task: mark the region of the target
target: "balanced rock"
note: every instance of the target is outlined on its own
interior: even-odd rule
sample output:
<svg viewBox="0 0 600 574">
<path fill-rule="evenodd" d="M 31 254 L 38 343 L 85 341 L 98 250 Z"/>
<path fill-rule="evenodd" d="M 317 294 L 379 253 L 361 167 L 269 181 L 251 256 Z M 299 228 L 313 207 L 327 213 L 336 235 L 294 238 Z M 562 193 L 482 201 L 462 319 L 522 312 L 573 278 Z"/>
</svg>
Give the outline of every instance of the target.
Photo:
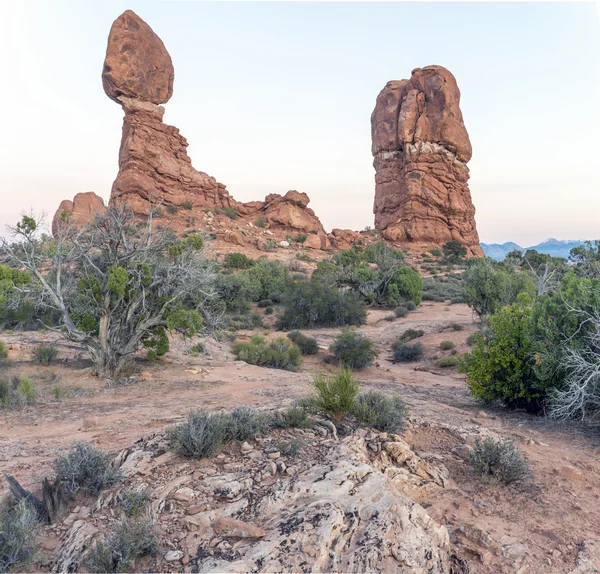
<svg viewBox="0 0 600 574">
<path fill-rule="evenodd" d="M 442 245 L 451 240 L 458 240 L 466 247 L 470 256 L 483 256 L 474 219 L 475 212 L 468 185 L 469 171 L 466 165 L 472 154 L 471 144 L 464 124 L 460 107 L 460 93 L 454 76 L 440 65 L 414 69 L 410 80 L 389 81 L 378 96 L 371 120 L 376 189 L 374 202 L 375 228 L 386 239 L 400 243 L 414 243 L 424 247 Z"/>
<path fill-rule="evenodd" d="M 52 233 L 56 236 L 59 232 L 61 224 L 68 224 L 77 227 L 88 224 L 92 219 L 95 214 L 103 213 L 106 209 L 103 199 L 94 192 L 84 192 L 76 194 L 72 200 L 63 200 L 60 204 L 52 220 Z"/>
<path fill-rule="evenodd" d="M 109 97 L 119 104 L 122 96 L 157 104 L 166 103 L 171 97 L 173 93 L 174 71 L 171 59 L 162 41 L 147 24 L 131 10 L 127 10 L 114 21 L 110 31 L 106 55 L 102 75 L 104 90 Z"/>
</svg>

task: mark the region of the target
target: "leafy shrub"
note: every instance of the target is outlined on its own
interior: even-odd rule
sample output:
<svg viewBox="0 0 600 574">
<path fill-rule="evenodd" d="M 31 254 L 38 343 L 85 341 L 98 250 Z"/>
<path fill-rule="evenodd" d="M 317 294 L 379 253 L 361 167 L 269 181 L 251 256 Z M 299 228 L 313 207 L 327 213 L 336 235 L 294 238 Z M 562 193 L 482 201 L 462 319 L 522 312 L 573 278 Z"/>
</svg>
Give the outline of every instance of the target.
<svg viewBox="0 0 600 574">
<path fill-rule="evenodd" d="M 461 372 L 467 373 L 467 384 L 474 396 L 487 402 L 499 402 L 510 408 L 525 408 L 531 412 L 537 412 L 541 409 L 546 390 L 543 382 L 536 377 L 533 341 L 530 335 L 532 311 L 526 296 L 518 302 L 503 308 L 491 317 L 489 328 L 484 335 L 477 333 L 471 352 L 464 355 L 461 360 Z"/>
<path fill-rule="evenodd" d="M 394 313 L 396 317 L 402 317 L 402 318 L 407 316 L 409 312 L 407 308 L 404 306 L 399 306 L 394 309 Z"/>
<path fill-rule="evenodd" d="M 110 466 L 110 458 L 104 453 L 91 444 L 76 442 L 73 451 L 56 459 L 53 463 L 53 467 L 56 473 L 66 484 L 67 490 L 73 494 L 81 490 L 87 494 L 95 494 L 105 488 L 112 486 L 121 480 L 121 473 Z"/>
<path fill-rule="evenodd" d="M 410 362 L 419 360 L 423 356 L 424 350 L 421 342 L 417 342 L 413 344 L 405 343 L 398 341 L 393 344 L 393 362 Z"/>
<path fill-rule="evenodd" d="M 305 335 L 299 331 L 293 331 L 288 333 L 287 337 L 297 345 L 301 351 L 302 355 L 312 355 L 317 354 L 319 349 L 317 340 L 315 338 L 309 337 Z"/>
<path fill-rule="evenodd" d="M 348 412 L 353 407 L 357 397 L 359 389 L 359 384 L 357 379 L 355 379 L 351 370 L 342 368 L 335 375 L 327 376 L 318 374 L 313 377 L 313 384 L 315 388 L 315 393 L 312 398 L 315 408 L 329 415 L 336 425 L 343 420 Z"/>
<path fill-rule="evenodd" d="M 267 221 L 265 217 L 260 216 L 260 217 L 257 218 L 254 223 L 255 225 L 256 226 L 260 228 L 265 228 L 267 225 Z"/>
<path fill-rule="evenodd" d="M 125 513 L 129 516 L 133 516 L 139 513 L 147 506 L 150 500 L 150 496 L 146 490 L 138 489 L 129 489 L 120 493 L 118 497 Z"/>
<path fill-rule="evenodd" d="M 424 330 L 418 329 L 419 330 L 410 328 L 405 331 L 398 339 L 401 343 L 407 342 L 416 338 L 422 337 L 425 333 Z"/>
<path fill-rule="evenodd" d="M 6 506 L 0 509 L 0 572 L 10 572 L 16 567 L 29 563 L 36 555 L 35 542 L 35 535 L 39 524 L 34 510 L 23 500 L 22 500 L 12 507 Z"/>
<path fill-rule="evenodd" d="M 361 333 L 349 330 L 344 330 L 334 338 L 334 343 L 330 346 L 330 350 L 342 366 L 356 370 L 361 370 L 371 365 L 379 355 L 372 340 Z"/>
<path fill-rule="evenodd" d="M 183 456 L 198 458 L 212 456 L 221 448 L 223 444 L 231 439 L 234 426 L 232 416 L 228 413 L 209 413 L 199 410 L 193 410 L 188 415 L 187 419 L 168 430 L 168 437 L 176 451 Z"/>
<path fill-rule="evenodd" d="M 152 531 L 152 523 L 145 519 L 128 519 L 121 522 L 108 535 L 105 540 L 98 541 L 88 554 L 85 565 L 89 572 L 100 572 L 107 573 L 128 571 L 133 565 L 134 560 L 141 556 L 152 554 L 156 551 L 157 541 Z"/>
<path fill-rule="evenodd" d="M 312 280 L 299 283 L 284 296 L 284 312 L 278 323 L 280 330 L 322 327 L 358 326 L 366 323 L 366 311 L 357 294 L 353 292 L 342 292 L 334 286 L 329 286 L 322 282 Z"/>
<path fill-rule="evenodd" d="M 265 299 L 258 302 L 257 305 L 260 308 L 265 308 L 273 305 L 273 301 L 269 299 Z"/>
<path fill-rule="evenodd" d="M 7 349 L 5 344 L 1 341 L 0 342 L 0 367 L 8 362 L 8 349 Z"/>
<path fill-rule="evenodd" d="M 309 418 L 307 409 L 300 405 L 296 405 L 284 411 L 281 411 L 277 414 L 273 424 L 278 427 L 285 428 L 313 428 L 313 421 Z"/>
<path fill-rule="evenodd" d="M 234 208 L 228 206 L 219 211 L 221 212 L 229 218 L 233 220 L 237 220 L 238 219 L 238 215 Z"/>
<path fill-rule="evenodd" d="M 149 337 L 143 340 L 143 346 L 148 349 L 146 355 L 149 362 L 156 362 L 157 358 L 164 356 L 169 351 L 170 345 L 166 330 L 164 327 L 158 327 L 153 330 Z"/>
<path fill-rule="evenodd" d="M 442 251 L 439 251 L 441 250 L 437 248 L 433 248 L 429 250 L 429 254 L 433 256 L 434 257 L 441 257 L 442 255 Z"/>
<path fill-rule="evenodd" d="M 415 310 L 417 305 L 416 305 L 414 301 L 408 300 L 404 302 L 403 305 L 408 311 L 411 311 Z"/>
<path fill-rule="evenodd" d="M 270 306 L 265 309 L 265 315 L 270 315 L 274 313 L 274 308 L 271 306 Z"/>
<path fill-rule="evenodd" d="M 13 376 L 10 380 L 6 379 L 0 379 L 0 406 L 11 408 L 20 408 L 34 403 L 37 397 L 37 393 L 31 379 L 27 377 L 23 377 Z"/>
<path fill-rule="evenodd" d="M 36 363 L 43 365 L 48 365 L 57 358 L 58 354 L 58 349 L 54 346 L 43 343 L 35 347 L 34 347 L 31 353 L 31 360 Z"/>
<path fill-rule="evenodd" d="M 442 368 L 448 368 L 457 366 L 459 363 L 458 359 L 455 357 L 442 357 L 435 361 L 436 366 Z"/>
<path fill-rule="evenodd" d="M 168 204 L 166 209 L 169 214 L 173 215 L 177 213 L 179 209 L 178 206 L 172 204 Z"/>
<path fill-rule="evenodd" d="M 254 260 L 246 256 L 245 254 L 237 252 L 226 253 L 224 260 L 224 265 L 226 268 L 239 269 L 248 269 L 254 266 L 255 262 Z"/>
<path fill-rule="evenodd" d="M 231 439 L 243 441 L 264 433 L 268 425 L 268 419 L 264 414 L 258 413 L 253 409 L 248 407 L 237 407 L 231 414 L 233 425 L 231 433 Z"/>
<path fill-rule="evenodd" d="M 456 263 L 463 259 L 467 253 L 467 249 L 457 240 L 451 240 L 446 243 L 442 247 L 445 259 L 450 262 Z"/>
<path fill-rule="evenodd" d="M 450 350 L 455 348 L 455 344 L 451 341 L 445 340 L 446 341 L 442 341 L 439 346 L 441 350 Z"/>
<path fill-rule="evenodd" d="M 250 364 L 273 368 L 277 368 L 294 371 L 299 367 L 302 361 L 300 349 L 290 341 L 284 337 L 280 337 L 273 341 L 266 343 L 263 337 L 255 336 L 247 343 L 238 343 L 234 344 L 233 351 L 237 359 Z"/>
<path fill-rule="evenodd" d="M 458 323 L 454 322 L 449 324 L 445 327 L 448 329 L 451 329 L 455 331 L 462 331 L 464 330 L 464 326 Z"/>
<path fill-rule="evenodd" d="M 485 440 L 476 439 L 475 445 L 468 457 L 468 461 L 474 471 L 478 473 L 485 479 L 500 482 L 506 484 L 521 482 L 527 479 L 530 475 L 528 464 L 515 444 L 510 439 L 502 439 L 496 440 L 488 436 Z"/>
<path fill-rule="evenodd" d="M 193 209 L 193 205 L 191 201 L 187 200 L 182 204 L 182 207 L 186 210 L 190 211 Z"/>
<path fill-rule="evenodd" d="M 400 432 L 404 429 L 406 421 L 407 410 L 405 405 L 401 398 L 397 396 L 390 398 L 378 392 L 372 391 L 360 395 L 352 409 L 352 414 L 360 425 L 371 427 L 384 432 Z"/>
</svg>

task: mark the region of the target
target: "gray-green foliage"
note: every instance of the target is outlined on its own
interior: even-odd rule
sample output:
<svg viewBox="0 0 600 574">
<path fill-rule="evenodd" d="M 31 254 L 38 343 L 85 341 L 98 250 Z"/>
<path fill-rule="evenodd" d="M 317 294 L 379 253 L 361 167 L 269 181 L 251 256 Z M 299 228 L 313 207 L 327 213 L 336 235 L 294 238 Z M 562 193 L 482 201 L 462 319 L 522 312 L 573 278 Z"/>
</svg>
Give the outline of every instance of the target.
<svg viewBox="0 0 600 574">
<path fill-rule="evenodd" d="M 25 376 L 21 377 L 14 375 L 10 378 L 6 377 L 0 378 L 0 407 L 4 407 L 14 409 L 21 408 L 35 403 L 37 396 L 37 392 L 31 379 Z"/>
<path fill-rule="evenodd" d="M 48 365 L 56 359 L 58 355 L 58 350 L 55 346 L 43 343 L 33 348 L 31 354 L 31 358 L 33 362 L 43 365 Z"/>
<path fill-rule="evenodd" d="M 361 370 L 371 365 L 379 354 L 372 340 L 359 332 L 348 330 L 344 330 L 336 336 L 333 343 L 329 348 L 339 362 L 345 367 L 356 370 Z"/>
<path fill-rule="evenodd" d="M 123 509 L 128 516 L 133 516 L 145 509 L 150 500 L 150 497 L 147 491 L 140 489 L 128 489 L 119 494 L 119 499 L 123 508 Z"/>
<path fill-rule="evenodd" d="M 419 341 L 415 343 L 405 343 L 401 340 L 397 340 L 392 346 L 393 354 L 393 362 L 410 362 L 418 360 L 424 355 L 424 349 L 422 343 Z"/>
<path fill-rule="evenodd" d="M 74 494 L 80 490 L 88 494 L 95 494 L 105 488 L 113 486 L 122 479 L 120 472 L 112 467 L 110 457 L 89 443 L 77 442 L 70 453 L 60 456 L 52 463 L 57 476 L 63 480 L 68 491 Z"/>
<path fill-rule="evenodd" d="M 527 462 L 515 444 L 509 439 L 495 439 L 488 437 L 483 440 L 477 439 L 473 449 L 469 454 L 468 461 L 472 468 L 485 479 L 500 482 L 506 484 L 521 482 L 530 477 L 530 471 Z"/>
<path fill-rule="evenodd" d="M 376 391 L 369 391 L 358 396 L 357 400 L 352 409 L 352 414 L 360 425 L 374 428 L 381 431 L 398 433 L 404 429 L 406 422 L 407 409 L 401 398 L 397 396 L 390 398 Z"/>
<path fill-rule="evenodd" d="M 305 335 L 299 331 L 293 331 L 288 333 L 287 337 L 291 340 L 298 346 L 300 350 L 303 355 L 312 355 L 317 354 L 318 350 L 319 350 L 318 343 L 316 339 Z"/>
<path fill-rule="evenodd" d="M 131 569 L 136 558 L 155 553 L 157 546 L 157 540 L 152 531 L 153 525 L 148 519 L 126 519 L 119 523 L 103 540 L 99 540 L 89 552 L 85 561 L 85 565 L 90 572 L 110 573 L 119 572 L 126 572 Z"/>
<path fill-rule="evenodd" d="M 313 421 L 309 416 L 310 406 L 309 404 L 307 409 L 303 404 L 301 400 L 298 405 L 293 406 L 276 414 L 273 420 L 274 426 L 282 428 L 312 428 L 314 425 Z"/>
<path fill-rule="evenodd" d="M 22 499 L 18 504 L 11 507 L 7 506 L 0 509 L 0 572 L 9 572 L 32 561 L 36 554 L 35 544 L 35 536 L 39 524 L 34 509 Z"/>
<path fill-rule="evenodd" d="M 233 352 L 238 360 L 244 361 L 250 364 L 293 371 L 296 371 L 302 362 L 301 351 L 293 342 L 286 338 L 282 337 L 266 342 L 264 338 L 255 334 L 248 343 L 235 343 L 233 347 Z"/>
<path fill-rule="evenodd" d="M 335 424 L 341 422 L 354 405 L 359 391 L 359 385 L 358 381 L 354 376 L 351 370 L 342 368 L 335 374 L 328 376 L 318 374 L 313 377 L 313 384 L 315 391 L 312 400 L 314 408 L 330 416 Z"/>
</svg>

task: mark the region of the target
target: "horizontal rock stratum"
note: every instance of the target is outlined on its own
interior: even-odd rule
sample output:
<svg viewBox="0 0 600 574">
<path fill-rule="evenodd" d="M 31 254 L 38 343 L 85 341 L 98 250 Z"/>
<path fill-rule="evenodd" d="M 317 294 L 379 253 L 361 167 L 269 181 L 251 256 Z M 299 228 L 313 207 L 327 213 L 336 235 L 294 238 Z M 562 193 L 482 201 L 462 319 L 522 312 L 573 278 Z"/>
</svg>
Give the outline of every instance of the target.
<svg viewBox="0 0 600 574">
<path fill-rule="evenodd" d="M 442 245 L 451 240 L 457 240 L 467 247 L 470 256 L 483 256 L 475 223 L 475 210 L 467 182 L 469 178 L 467 163 L 471 158 L 472 150 L 460 108 L 460 93 L 454 76 L 440 65 L 414 69 L 409 80 L 389 81 L 378 96 L 371 119 L 376 188 L 374 205 L 375 227 L 386 239 L 397 242 L 419 244 L 424 247 Z"/>
</svg>

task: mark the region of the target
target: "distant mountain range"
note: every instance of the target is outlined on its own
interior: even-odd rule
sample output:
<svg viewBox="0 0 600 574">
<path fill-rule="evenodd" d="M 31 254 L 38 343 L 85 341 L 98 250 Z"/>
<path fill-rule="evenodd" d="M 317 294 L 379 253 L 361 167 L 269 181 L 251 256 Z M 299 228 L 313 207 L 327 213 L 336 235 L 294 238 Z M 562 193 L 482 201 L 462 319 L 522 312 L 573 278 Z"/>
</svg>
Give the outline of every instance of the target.
<svg viewBox="0 0 600 574">
<path fill-rule="evenodd" d="M 490 257 L 499 261 L 503 260 L 510 251 L 517 249 L 522 251 L 533 250 L 553 256 L 558 257 L 568 258 L 571 249 L 584 243 L 580 240 L 559 240 L 550 238 L 537 245 L 524 248 L 513 242 L 509 242 L 501 244 L 490 244 L 482 243 L 480 244 L 485 254 Z"/>
</svg>

